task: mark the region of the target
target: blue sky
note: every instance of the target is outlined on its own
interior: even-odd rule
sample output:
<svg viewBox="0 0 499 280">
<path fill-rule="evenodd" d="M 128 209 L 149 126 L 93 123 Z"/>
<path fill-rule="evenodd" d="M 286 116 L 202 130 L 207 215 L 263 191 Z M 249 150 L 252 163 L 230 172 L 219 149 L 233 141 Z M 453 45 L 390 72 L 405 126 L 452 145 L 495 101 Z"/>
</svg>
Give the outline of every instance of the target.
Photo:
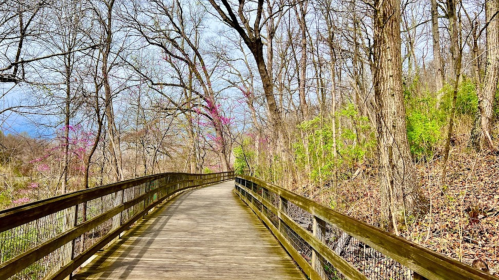
<svg viewBox="0 0 499 280">
<path fill-rule="evenodd" d="M 41 138 L 51 137 L 53 135 L 54 129 L 43 124 L 51 123 L 51 117 L 32 114 L 20 114 L 11 111 L 7 111 L 0 115 L 0 130 L 5 134 L 13 134 L 26 133 L 32 137 Z M 18 105 L 29 105 L 28 102 L 34 97 L 30 97 L 27 93 L 27 89 L 19 86 L 15 86 L 11 83 L 0 83 L 0 97 L 6 93 L 0 100 L 0 112 L 6 108 Z"/>
</svg>

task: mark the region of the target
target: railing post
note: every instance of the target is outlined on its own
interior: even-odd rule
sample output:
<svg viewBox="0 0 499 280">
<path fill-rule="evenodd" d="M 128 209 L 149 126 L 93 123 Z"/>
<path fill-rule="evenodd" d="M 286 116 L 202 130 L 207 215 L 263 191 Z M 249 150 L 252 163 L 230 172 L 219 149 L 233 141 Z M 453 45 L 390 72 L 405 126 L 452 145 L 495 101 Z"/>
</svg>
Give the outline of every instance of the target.
<svg viewBox="0 0 499 280">
<path fill-rule="evenodd" d="M 322 220 L 314 215 L 313 218 L 313 228 L 312 228 L 314 236 L 322 242 L 324 242 L 325 239 L 326 223 Z M 324 269 L 322 256 L 319 254 L 314 250 L 312 250 L 312 266 L 317 273 L 321 276 L 321 278 L 325 279 L 327 278 Z"/>
<path fill-rule="evenodd" d="M 119 224 L 120 228 L 123 224 L 123 213 L 126 210 L 121 211 L 120 213 L 119 220 L 120 218 Z M 121 195 L 122 193 L 121 198 L 121 204 L 119 205 L 123 205 L 124 203 L 124 199 L 125 193 L 124 195 L 125 189 L 123 189 Z M 118 236 L 119 240 L 120 239 L 122 238 L 122 234 L 120 233 Z"/>
<path fill-rule="evenodd" d="M 248 192 L 248 193 L 250 200 L 251 203 L 254 204 L 255 204 L 254 197 L 255 196 L 253 196 L 251 192 L 253 192 L 254 192 L 254 188 L 255 184 L 253 181 L 249 181 L 249 182 L 251 186 L 250 191 L 252 191 L 250 192 Z"/>
<path fill-rule="evenodd" d="M 264 211 L 265 207 L 263 203 L 264 199 L 263 192 L 263 187 L 261 186 L 257 186 L 257 192 L 256 192 L 259 197 L 260 195 L 261 202 L 262 200 L 260 212 L 264 213 Z M 258 193 L 262 192 L 261 193 L 261 194 Z"/>
<path fill-rule="evenodd" d="M 244 188 L 245 193 L 244 194 L 246 197 L 249 203 L 250 202 L 251 202 L 248 190 L 248 183 L 249 181 L 245 179 L 244 181 L 244 185 L 245 189 Z"/>
<path fill-rule="evenodd" d="M 144 211 L 149 205 L 150 187 L 150 184 L 148 183 L 144 183 L 146 184 L 144 188 L 145 192 L 144 203 Z M 143 217 L 141 218 L 145 219 L 147 215 L 148 211 L 145 211 Z"/>
<path fill-rule="evenodd" d="M 283 233 L 284 228 L 282 220 L 282 214 L 287 214 L 288 205 L 288 201 L 284 198 L 280 196 L 279 197 L 279 210 L 278 214 L 279 222 L 279 231 Z"/>
<path fill-rule="evenodd" d="M 76 243 L 76 239 L 73 239 L 71 243 L 71 262 L 76 257 L 75 255 Z M 76 204 L 75 207 L 74 222 L 73 227 L 79 226 L 78 225 L 78 204 Z M 69 278 L 70 280 L 73 279 L 73 273 L 72 271 L 69 275 Z"/>
</svg>

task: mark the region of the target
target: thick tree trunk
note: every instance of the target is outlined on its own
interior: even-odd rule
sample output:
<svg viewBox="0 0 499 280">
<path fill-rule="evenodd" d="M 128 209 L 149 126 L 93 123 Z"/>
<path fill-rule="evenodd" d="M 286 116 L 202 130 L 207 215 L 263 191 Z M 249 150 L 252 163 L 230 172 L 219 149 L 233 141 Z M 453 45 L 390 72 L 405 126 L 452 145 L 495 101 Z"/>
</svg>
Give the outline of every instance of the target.
<svg viewBox="0 0 499 280">
<path fill-rule="evenodd" d="M 230 162 L 229 155 L 230 151 L 228 151 L 227 142 L 225 137 L 224 132 L 223 126 L 220 120 L 221 119 L 217 119 L 213 122 L 216 133 L 216 134 L 219 138 L 220 143 L 220 148 L 219 155 L 221 159 L 223 168 L 223 171 L 228 171 L 231 169 L 230 166 Z"/>
<path fill-rule="evenodd" d="M 487 57 L 486 72 L 483 87 L 479 83 L 477 92 L 479 102 L 478 106 L 479 112 L 479 116 L 475 122 L 470 141 L 471 146 L 477 150 L 487 147 L 492 151 L 496 150 L 492 141 L 491 132 L 491 127 L 493 116 L 493 112 L 495 96 L 499 79 L 499 15 L 496 15 L 499 9 L 499 0 L 489 0 L 485 2 L 486 8 L 486 14 L 488 25 L 486 30 L 487 42 Z"/>
<path fill-rule="evenodd" d="M 265 62 L 263 56 L 263 46 L 260 41 L 260 44 L 255 44 L 251 50 L 254 56 L 257 66 L 258 71 L 260 75 L 262 82 L 266 101 L 271 120 L 272 127 L 274 128 L 274 139 L 282 138 L 285 143 L 288 143 L 287 137 L 285 131 L 282 120 L 281 114 L 278 108 L 273 91 L 273 82 L 267 70 Z"/>
<path fill-rule="evenodd" d="M 381 183 L 382 223 L 390 229 L 397 231 L 397 223 L 402 221 L 403 217 L 415 209 L 420 199 L 416 182 L 416 171 L 413 164 L 407 136 L 402 81 L 401 41 L 400 34 L 400 0 L 379 0 L 375 2 L 374 23 L 374 58 L 375 62 L 374 81 L 374 87 L 377 110 L 376 109 L 377 136 L 379 152 L 379 161 L 381 166 L 380 179 Z"/>
</svg>

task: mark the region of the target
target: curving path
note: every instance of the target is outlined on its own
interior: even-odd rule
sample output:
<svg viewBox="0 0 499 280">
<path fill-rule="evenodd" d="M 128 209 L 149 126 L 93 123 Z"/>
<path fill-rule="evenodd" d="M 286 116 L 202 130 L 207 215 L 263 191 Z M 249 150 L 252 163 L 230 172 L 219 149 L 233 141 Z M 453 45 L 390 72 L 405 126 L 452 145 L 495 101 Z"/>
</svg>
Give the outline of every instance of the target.
<svg viewBox="0 0 499 280">
<path fill-rule="evenodd" d="M 154 213 L 149 215 L 123 237 L 98 255 L 75 275 L 72 279 L 305 279 L 302 273 L 272 235 L 244 203 L 233 194 L 234 182 L 230 181 L 216 185 L 187 192 L 167 203 L 160 206 Z"/>
</svg>

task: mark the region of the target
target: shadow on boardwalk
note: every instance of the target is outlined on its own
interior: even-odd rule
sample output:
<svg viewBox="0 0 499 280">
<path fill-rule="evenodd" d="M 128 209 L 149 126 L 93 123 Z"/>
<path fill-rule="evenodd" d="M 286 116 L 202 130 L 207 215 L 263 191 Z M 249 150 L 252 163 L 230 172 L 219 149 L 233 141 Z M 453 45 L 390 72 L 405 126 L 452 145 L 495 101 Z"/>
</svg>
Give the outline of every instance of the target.
<svg viewBox="0 0 499 280">
<path fill-rule="evenodd" d="M 143 220 L 120 240 L 102 252 L 76 275 L 73 279 L 305 279 L 301 272 L 267 229 L 232 192 L 234 185 L 232 181 L 188 192 L 165 204 Z"/>
</svg>

